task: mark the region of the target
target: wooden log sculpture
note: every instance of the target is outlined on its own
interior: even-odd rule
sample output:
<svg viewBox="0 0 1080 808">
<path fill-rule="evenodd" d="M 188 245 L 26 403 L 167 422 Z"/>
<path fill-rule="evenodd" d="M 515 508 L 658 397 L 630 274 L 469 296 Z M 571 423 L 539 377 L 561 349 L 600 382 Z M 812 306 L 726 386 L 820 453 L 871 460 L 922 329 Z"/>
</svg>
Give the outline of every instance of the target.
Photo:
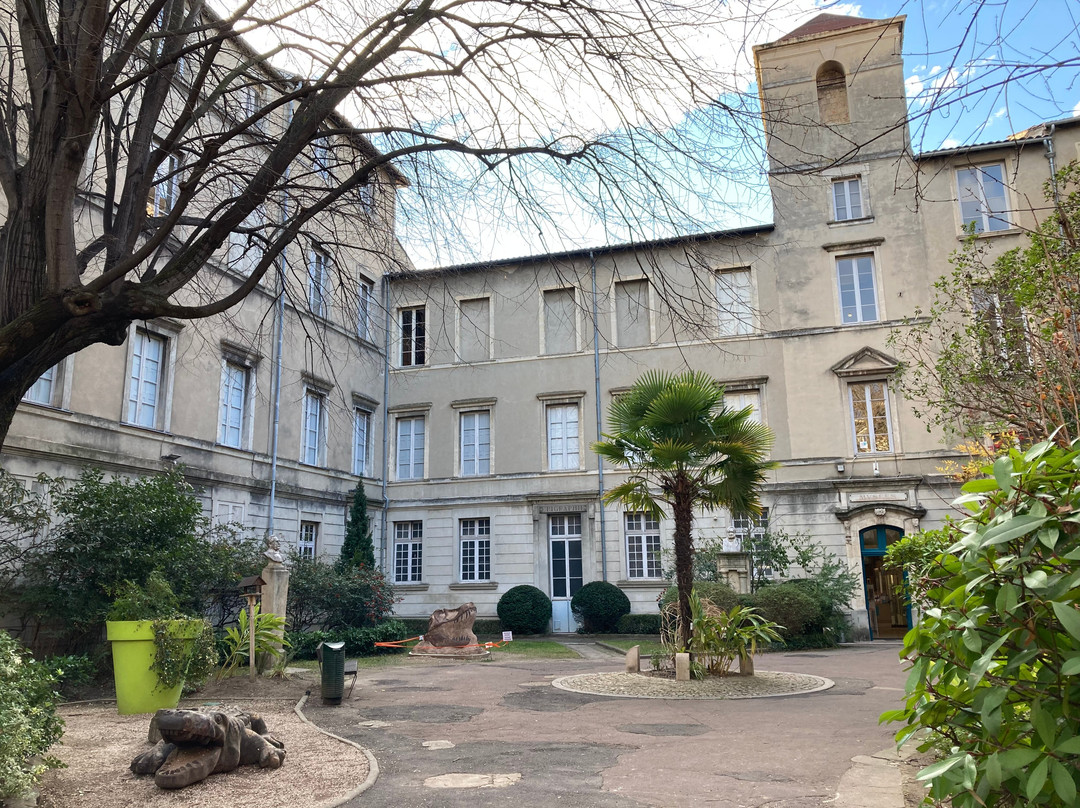
<svg viewBox="0 0 1080 808">
<path fill-rule="evenodd" d="M 162 789 L 178 789 L 200 781 L 214 773 L 231 771 L 242 765 L 258 765 L 263 768 L 279 769 L 285 757 L 284 744 L 269 734 L 262 718 L 254 713 L 248 713 L 232 708 L 200 708 L 196 710 L 158 710 L 152 722 L 150 738 L 160 735 L 161 740 L 150 750 L 133 758 L 130 768 L 137 775 L 154 775 L 156 784 Z"/>
<path fill-rule="evenodd" d="M 461 657 L 485 657 L 490 655 L 489 651 L 479 645 L 473 627 L 476 617 L 476 606 L 470 602 L 453 609 L 437 609 L 430 617 L 427 631 L 420 642 L 410 651 L 410 655 L 427 655 Z"/>
</svg>

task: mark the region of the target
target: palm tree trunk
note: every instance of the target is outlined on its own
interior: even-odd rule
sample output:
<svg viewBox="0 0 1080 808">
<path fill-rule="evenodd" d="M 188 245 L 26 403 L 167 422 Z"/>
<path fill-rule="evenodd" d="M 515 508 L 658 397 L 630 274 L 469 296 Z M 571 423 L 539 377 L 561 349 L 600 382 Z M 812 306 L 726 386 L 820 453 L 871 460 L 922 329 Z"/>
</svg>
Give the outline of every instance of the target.
<svg viewBox="0 0 1080 808">
<path fill-rule="evenodd" d="M 674 539 L 676 583 L 678 594 L 679 630 L 679 645 L 681 649 L 688 648 L 691 634 L 691 619 L 690 597 L 693 585 L 693 560 L 692 513 L 693 501 L 688 480 L 679 478 L 673 489 L 672 508 L 675 524 Z"/>
</svg>

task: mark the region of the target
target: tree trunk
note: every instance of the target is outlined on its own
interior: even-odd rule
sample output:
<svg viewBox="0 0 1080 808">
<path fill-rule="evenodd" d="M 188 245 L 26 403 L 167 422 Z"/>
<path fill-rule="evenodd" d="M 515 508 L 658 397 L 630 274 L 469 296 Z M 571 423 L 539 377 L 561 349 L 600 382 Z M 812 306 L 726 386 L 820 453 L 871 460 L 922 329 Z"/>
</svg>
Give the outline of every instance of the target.
<svg viewBox="0 0 1080 808">
<path fill-rule="evenodd" d="M 688 649 L 691 635 L 691 619 L 690 597 L 693 586 L 693 561 L 692 514 L 693 500 L 688 489 L 688 481 L 681 479 L 676 481 L 672 507 L 675 524 L 674 539 L 676 581 L 678 592 L 679 634 L 679 649 Z"/>
</svg>

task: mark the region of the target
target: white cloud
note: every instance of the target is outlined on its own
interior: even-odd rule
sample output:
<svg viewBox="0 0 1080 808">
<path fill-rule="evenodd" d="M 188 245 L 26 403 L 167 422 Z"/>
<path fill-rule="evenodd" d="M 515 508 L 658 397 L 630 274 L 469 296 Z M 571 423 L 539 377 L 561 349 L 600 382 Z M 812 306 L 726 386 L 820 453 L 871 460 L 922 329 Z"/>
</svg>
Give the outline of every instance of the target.
<svg viewBox="0 0 1080 808">
<path fill-rule="evenodd" d="M 960 146 L 960 142 L 955 139 L 950 137 L 945 139 L 942 144 L 942 148 L 949 149 L 956 148 Z"/>
<path fill-rule="evenodd" d="M 1080 116 L 1080 102 L 1079 100 L 1072 110 L 1072 116 Z"/>
</svg>

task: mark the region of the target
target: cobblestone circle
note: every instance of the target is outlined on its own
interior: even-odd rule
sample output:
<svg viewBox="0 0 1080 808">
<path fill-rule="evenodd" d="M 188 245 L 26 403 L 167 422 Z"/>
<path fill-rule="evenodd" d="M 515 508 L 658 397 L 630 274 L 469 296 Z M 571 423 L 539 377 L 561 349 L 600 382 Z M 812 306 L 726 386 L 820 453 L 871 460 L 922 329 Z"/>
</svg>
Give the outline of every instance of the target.
<svg viewBox="0 0 1080 808">
<path fill-rule="evenodd" d="M 812 675 L 781 672 L 760 671 L 751 677 L 734 676 L 714 677 L 686 682 L 677 682 L 673 679 L 632 673 L 589 673 L 562 677 L 551 682 L 557 688 L 573 692 L 627 698 L 684 699 L 743 699 L 813 693 L 825 690 L 835 686 L 832 680 Z"/>
</svg>

